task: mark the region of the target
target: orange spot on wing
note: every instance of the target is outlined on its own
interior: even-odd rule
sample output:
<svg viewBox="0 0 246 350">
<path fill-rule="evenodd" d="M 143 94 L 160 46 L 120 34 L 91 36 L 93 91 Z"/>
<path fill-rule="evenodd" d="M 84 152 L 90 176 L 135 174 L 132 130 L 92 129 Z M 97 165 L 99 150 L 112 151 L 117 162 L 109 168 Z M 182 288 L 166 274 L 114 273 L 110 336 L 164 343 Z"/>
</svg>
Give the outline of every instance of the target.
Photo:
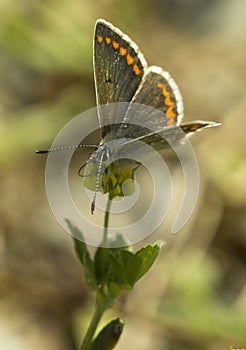
<svg viewBox="0 0 246 350">
<path fill-rule="evenodd" d="M 134 58 L 129 54 L 127 54 L 126 58 L 128 66 L 129 65 L 133 64 L 134 60 Z"/>
<path fill-rule="evenodd" d="M 157 84 L 157 88 L 163 88 L 163 84 L 162 84 L 158 82 Z"/>
<path fill-rule="evenodd" d="M 120 55 L 122 56 L 126 55 L 127 51 L 128 50 L 122 47 L 120 47 Z"/>
<path fill-rule="evenodd" d="M 133 70 L 136 75 L 138 75 L 142 72 L 141 71 L 137 65 L 135 64 L 134 63 Z"/>
<path fill-rule="evenodd" d="M 195 131 L 200 128 L 200 125 L 198 124 L 196 124 L 190 127 L 190 131 Z"/>
<path fill-rule="evenodd" d="M 173 119 L 177 116 L 176 115 L 173 111 L 173 107 L 169 107 L 166 111 L 165 113 L 167 116 L 168 117 L 172 119 Z"/>
<path fill-rule="evenodd" d="M 169 119 L 167 123 L 168 126 L 172 126 L 174 124 L 174 120 L 173 119 Z"/>
<path fill-rule="evenodd" d="M 165 86 L 164 86 L 162 90 L 162 92 L 163 96 L 168 97 L 170 96 L 170 94 L 167 90 Z"/>
<path fill-rule="evenodd" d="M 115 42 L 117 41 L 112 41 L 112 46 L 113 44 L 114 49 L 118 49 L 119 47 L 119 43 Z"/>
<path fill-rule="evenodd" d="M 167 96 L 164 100 L 164 104 L 168 106 L 173 106 L 174 104 L 175 103 L 171 100 L 170 96 Z"/>
<path fill-rule="evenodd" d="M 107 44 L 109 45 L 111 42 L 111 38 L 107 37 L 106 36 L 106 40 L 105 38 Z"/>
<path fill-rule="evenodd" d="M 99 35 L 98 36 L 98 42 L 101 43 L 102 43 L 103 39 L 103 37 Z"/>
</svg>

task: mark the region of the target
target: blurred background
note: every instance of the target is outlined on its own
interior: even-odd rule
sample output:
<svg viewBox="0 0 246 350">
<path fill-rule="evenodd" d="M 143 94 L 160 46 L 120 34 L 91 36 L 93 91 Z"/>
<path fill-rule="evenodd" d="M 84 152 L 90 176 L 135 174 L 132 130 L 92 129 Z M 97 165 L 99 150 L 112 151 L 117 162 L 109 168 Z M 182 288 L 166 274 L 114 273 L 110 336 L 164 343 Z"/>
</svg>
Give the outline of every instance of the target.
<svg viewBox="0 0 246 350">
<path fill-rule="evenodd" d="M 245 139 L 246 121 L 245 115 L 246 105 L 245 93 L 246 73 L 246 2 L 242 0 L 124 0 L 76 0 L 69 2 L 64 0 L 24 1 L 2 0 L 0 4 L 0 192 L 0 349 L 12 350 L 45 349 L 74 350 L 78 347 L 90 318 L 94 300 L 84 282 L 81 269 L 75 257 L 71 238 L 63 231 L 55 220 L 47 202 L 44 179 L 46 157 L 34 155 L 35 149 L 48 147 L 62 126 L 77 114 L 95 105 L 92 57 L 94 24 L 97 18 L 103 18 L 111 22 L 131 37 L 139 46 L 149 64 L 156 64 L 169 71 L 178 83 L 184 98 L 186 121 L 196 119 L 213 120 L 223 123 L 221 127 L 205 131 L 195 136 L 192 141 L 199 163 L 201 180 L 199 199 L 190 221 L 178 235 L 170 234 L 171 219 L 143 244 L 163 237 L 167 241 L 157 262 L 147 277 L 138 283 L 134 292 L 125 295 L 103 321 L 119 316 L 125 318 L 126 326 L 117 349 L 212 350 L 226 350 L 246 347 L 246 286 L 245 281 L 246 186 Z"/>
</svg>

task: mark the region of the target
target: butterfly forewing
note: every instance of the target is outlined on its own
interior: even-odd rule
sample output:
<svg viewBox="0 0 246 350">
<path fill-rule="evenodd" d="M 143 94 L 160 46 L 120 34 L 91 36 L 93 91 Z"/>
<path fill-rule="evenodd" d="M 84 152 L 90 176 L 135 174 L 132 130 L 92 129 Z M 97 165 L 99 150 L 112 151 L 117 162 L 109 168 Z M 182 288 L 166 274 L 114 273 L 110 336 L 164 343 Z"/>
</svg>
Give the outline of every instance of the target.
<svg viewBox="0 0 246 350">
<path fill-rule="evenodd" d="M 136 44 L 134 43 L 118 29 L 113 26 L 109 23 L 103 20 L 96 21 L 94 44 L 94 68 L 97 102 L 99 110 L 99 120 L 102 131 L 102 137 L 105 137 L 110 130 L 114 129 L 114 125 L 104 125 L 107 124 L 115 124 L 123 121 L 125 110 L 117 111 L 117 102 L 130 102 L 132 99 L 142 79 L 145 70 L 146 64 L 144 57 L 140 52 Z M 110 114 L 105 109 L 101 110 L 99 106 L 111 104 L 115 103 L 115 110 L 110 109 Z"/>
</svg>

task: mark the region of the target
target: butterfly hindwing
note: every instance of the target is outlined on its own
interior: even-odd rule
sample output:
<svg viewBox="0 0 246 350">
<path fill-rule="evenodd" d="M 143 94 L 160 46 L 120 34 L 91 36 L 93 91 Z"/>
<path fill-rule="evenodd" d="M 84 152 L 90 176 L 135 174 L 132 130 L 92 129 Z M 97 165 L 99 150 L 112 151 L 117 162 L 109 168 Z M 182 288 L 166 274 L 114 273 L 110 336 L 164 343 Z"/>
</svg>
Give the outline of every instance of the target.
<svg viewBox="0 0 246 350">
<path fill-rule="evenodd" d="M 159 67 L 155 66 L 149 66 L 147 69 L 140 85 L 128 107 L 126 114 L 117 132 L 117 137 L 139 137 L 150 132 L 148 130 L 152 130 L 156 131 L 163 128 L 179 125 L 183 116 L 183 106 L 182 97 L 177 85 L 168 72 L 164 71 Z M 142 125 L 145 129 L 136 128 L 135 125 Z"/>
<path fill-rule="evenodd" d="M 190 136 L 191 135 L 196 132 L 205 129 L 203 128 L 213 127 L 221 124 L 215 122 L 209 121 L 197 121 L 193 121 L 170 127 L 163 128 L 155 132 L 151 132 L 147 134 L 141 136 L 136 139 L 128 140 L 123 147 L 129 147 L 129 150 L 132 146 L 135 149 L 141 145 L 141 141 L 149 145 L 157 151 L 161 151 L 172 148 L 173 146 L 177 146 L 178 144 L 182 144 L 182 140 L 184 140 L 186 135 Z"/>
</svg>

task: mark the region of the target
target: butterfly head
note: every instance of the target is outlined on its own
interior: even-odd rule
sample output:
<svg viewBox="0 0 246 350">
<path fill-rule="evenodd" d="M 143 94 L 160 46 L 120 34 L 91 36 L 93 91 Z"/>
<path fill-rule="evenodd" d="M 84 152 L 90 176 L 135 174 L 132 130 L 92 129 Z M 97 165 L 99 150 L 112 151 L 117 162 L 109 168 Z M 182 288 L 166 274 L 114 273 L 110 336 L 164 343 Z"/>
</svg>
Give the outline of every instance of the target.
<svg viewBox="0 0 246 350">
<path fill-rule="evenodd" d="M 112 155 L 112 151 L 105 143 L 101 143 L 96 151 L 92 154 L 87 163 L 84 175 L 84 186 L 90 190 L 94 191 L 94 195 L 91 209 L 92 213 L 94 212 L 96 196 L 97 192 L 108 193 L 110 201 L 117 196 L 121 197 L 133 194 L 135 188 L 133 182 L 135 179 L 135 170 L 139 167 L 138 163 L 132 160 L 124 158 L 120 158 L 115 160 Z"/>
</svg>

